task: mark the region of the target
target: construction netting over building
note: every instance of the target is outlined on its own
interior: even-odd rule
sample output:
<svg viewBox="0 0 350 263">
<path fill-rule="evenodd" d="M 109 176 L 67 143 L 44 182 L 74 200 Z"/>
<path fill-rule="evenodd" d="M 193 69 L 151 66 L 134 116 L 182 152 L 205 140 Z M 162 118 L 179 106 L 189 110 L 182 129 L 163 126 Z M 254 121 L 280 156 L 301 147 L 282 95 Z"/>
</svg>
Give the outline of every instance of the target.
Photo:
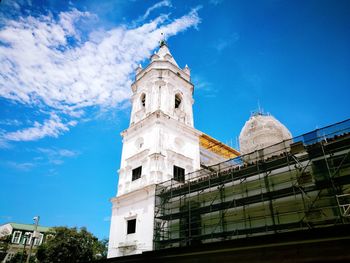
<svg viewBox="0 0 350 263">
<path fill-rule="evenodd" d="M 154 228 L 154 243 L 156 249 L 185 246 L 253 236 L 337 225 L 350 223 L 350 119 L 265 148 L 206 168 L 186 175 L 185 182 L 170 180 L 158 185 L 156 191 L 155 221 Z"/>
</svg>

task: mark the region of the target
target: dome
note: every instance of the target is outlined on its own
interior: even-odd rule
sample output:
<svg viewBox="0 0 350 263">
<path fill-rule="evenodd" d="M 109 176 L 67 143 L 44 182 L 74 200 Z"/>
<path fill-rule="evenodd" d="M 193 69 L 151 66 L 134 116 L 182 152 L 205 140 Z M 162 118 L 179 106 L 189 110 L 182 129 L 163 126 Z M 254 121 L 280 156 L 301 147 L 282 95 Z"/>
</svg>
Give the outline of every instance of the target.
<svg viewBox="0 0 350 263">
<path fill-rule="evenodd" d="M 259 113 L 255 113 L 257 114 L 253 114 L 245 124 L 242 129 L 239 137 L 240 149 L 242 155 L 250 153 L 281 142 L 285 140 L 290 140 L 292 136 L 288 129 L 281 123 L 277 119 L 270 115 Z M 274 152 L 279 151 L 285 148 L 286 144 L 281 144 L 277 150 L 275 146 Z M 292 142 L 288 142 L 288 146 Z"/>
</svg>

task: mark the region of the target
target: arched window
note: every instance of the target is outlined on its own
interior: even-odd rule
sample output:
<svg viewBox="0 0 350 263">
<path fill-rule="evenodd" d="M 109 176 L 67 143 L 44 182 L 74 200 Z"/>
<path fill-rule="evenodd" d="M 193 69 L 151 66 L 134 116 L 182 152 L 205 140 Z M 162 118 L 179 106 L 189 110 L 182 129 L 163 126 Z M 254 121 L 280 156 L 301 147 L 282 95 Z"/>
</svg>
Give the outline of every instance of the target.
<svg viewBox="0 0 350 263">
<path fill-rule="evenodd" d="M 175 108 L 179 108 L 182 101 L 181 95 L 179 93 L 175 95 Z"/>
<path fill-rule="evenodd" d="M 142 93 L 141 98 L 141 103 L 142 107 L 145 107 L 146 98 L 146 94 L 144 93 Z"/>
</svg>

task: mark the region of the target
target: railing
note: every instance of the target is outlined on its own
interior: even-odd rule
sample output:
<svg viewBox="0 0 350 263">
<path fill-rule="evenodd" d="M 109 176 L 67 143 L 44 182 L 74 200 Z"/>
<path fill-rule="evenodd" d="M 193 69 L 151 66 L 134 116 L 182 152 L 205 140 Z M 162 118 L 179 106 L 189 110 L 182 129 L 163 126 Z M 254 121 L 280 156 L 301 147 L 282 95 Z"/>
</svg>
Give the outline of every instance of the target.
<svg viewBox="0 0 350 263">
<path fill-rule="evenodd" d="M 341 195 L 336 195 L 338 205 L 340 210 L 343 217 L 350 217 L 350 194 L 343 194 Z"/>
<path fill-rule="evenodd" d="M 154 240 L 157 249 L 175 246 L 184 246 L 200 243 L 212 242 L 224 239 L 240 238 L 248 236 L 297 230 L 350 222 L 349 212 L 350 208 L 350 144 L 350 119 L 297 137 L 289 141 L 285 141 L 253 153 L 235 158 L 186 175 L 186 179 L 184 183 L 171 180 L 158 185 L 156 191 L 155 223 Z"/>
</svg>

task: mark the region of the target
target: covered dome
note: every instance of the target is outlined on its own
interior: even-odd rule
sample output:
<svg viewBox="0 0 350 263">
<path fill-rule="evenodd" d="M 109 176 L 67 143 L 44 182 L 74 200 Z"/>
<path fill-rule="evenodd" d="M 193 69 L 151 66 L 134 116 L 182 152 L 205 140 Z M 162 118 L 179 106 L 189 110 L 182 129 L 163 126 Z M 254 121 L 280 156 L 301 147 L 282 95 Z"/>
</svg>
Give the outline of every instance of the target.
<svg viewBox="0 0 350 263">
<path fill-rule="evenodd" d="M 239 138 L 240 148 L 241 154 L 247 154 L 264 148 L 281 142 L 292 138 L 292 136 L 288 129 L 281 123 L 277 119 L 270 115 L 261 113 L 260 112 L 252 115 L 249 119 L 245 124 L 241 131 Z M 278 148 L 273 151 L 280 151 L 284 149 L 286 145 L 282 144 Z M 288 146 L 292 142 L 288 141 Z"/>
</svg>

